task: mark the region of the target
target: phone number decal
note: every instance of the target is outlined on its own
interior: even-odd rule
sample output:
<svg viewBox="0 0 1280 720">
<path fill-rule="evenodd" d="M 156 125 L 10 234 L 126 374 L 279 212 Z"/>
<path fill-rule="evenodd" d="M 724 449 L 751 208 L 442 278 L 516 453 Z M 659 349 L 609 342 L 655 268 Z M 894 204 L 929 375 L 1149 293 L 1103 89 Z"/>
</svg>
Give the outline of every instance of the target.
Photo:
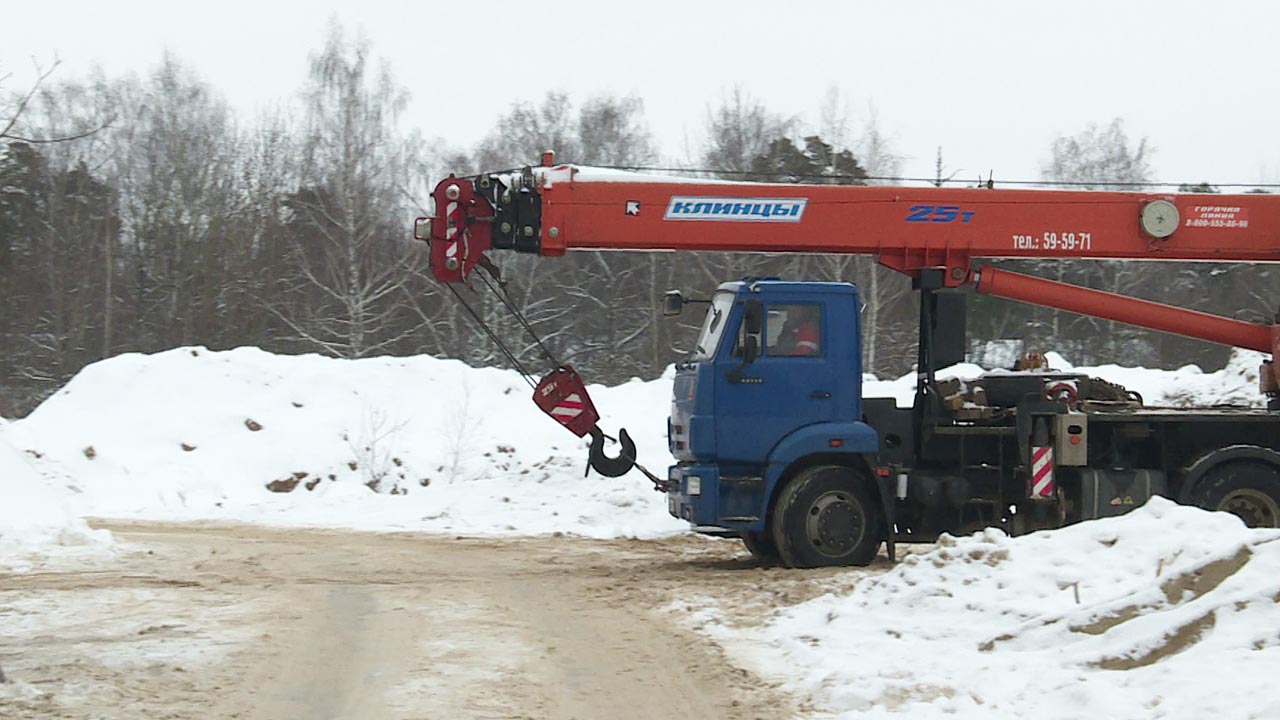
<svg viewBox="0 0 1280 720">
<path fill-rule="evenodd" d="M 1188 208 L 1187 216 L 1184 222 L 1184 227 L 1243 229 L 1249 227 L 1248 210 L 1237 206 L 1209 205 L 1197 205 Z"/>
<path fill-rule="evenodd" d="M 1016 234 L 1012 236 L 1014 249 L 1050 252 L 1060 251 L 1065 252 L 1086 252 L 1092 249 L 1092 232 L 1045 232 L 1040 234 Z"/>
</svg>

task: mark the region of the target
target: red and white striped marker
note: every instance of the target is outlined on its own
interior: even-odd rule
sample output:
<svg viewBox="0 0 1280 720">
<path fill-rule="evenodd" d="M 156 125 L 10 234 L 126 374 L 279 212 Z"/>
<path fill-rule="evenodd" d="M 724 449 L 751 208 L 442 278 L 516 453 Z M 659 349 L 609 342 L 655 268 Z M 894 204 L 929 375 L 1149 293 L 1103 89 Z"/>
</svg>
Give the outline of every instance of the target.
<svg viewBox="0 0 1280 720">
<path fill-rule="evenodd" d="M 452 240 L 458 231 L 458 225 L 454 222 L 448 222 L 454 219 L 454 214 L 458 207 L 458 203 L 454 202 L 450 202 L 446 207 L 445 216 L 447 219 L 448 224 L 446 227 L 446 239 Z"/>
<path fill-rule="evenodd" d="M 449 218 L 446 230 L 446 239 L 448 243 L 445 250 L 445 260 L 456 260 L 459 253 L 458 225 L 453 221 L 453 214 L 457 208 L 457 202 L 448 204 L 445 217 Z"/>
<path fill-rule="evenodd" d="M 597 424 L 600 418 L 594 406 L 581 378 L 570 365 L 561 365 L 542 378 L 535 389 L 533 398 L 538 408 L 579 437 L 583 437 L 593 431 L 598 431 Z"/>
<path fill-rule="evenodd" d="M 567 424 L 584 412 L 584 404 L 581 397 L 578 393 L 572 393 L 559 402 L 555 407 L 550 410 L 552 417 L 563 424 Z"/>
<path fill-rule="evenodd" d="M 1055 491 L 1054 472 L 1053 451 L 1051 446 L 1033 446 L 1032 451 L 1032 488 L 1031 497 L 1036 498 L 1047 498 L 1052 497 Z"/>
</svg>

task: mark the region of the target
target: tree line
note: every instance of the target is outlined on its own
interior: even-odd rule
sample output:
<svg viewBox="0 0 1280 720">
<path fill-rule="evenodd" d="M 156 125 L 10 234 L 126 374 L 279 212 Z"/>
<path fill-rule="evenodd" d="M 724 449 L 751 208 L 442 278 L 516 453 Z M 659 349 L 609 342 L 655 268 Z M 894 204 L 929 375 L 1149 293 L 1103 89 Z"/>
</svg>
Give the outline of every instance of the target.
<svg viewBox="0 0 1280 720">
<path fill-rule="evenodd" d="M 316 352 L 342 358 L 429 353 L 481 365 L 504 365 L 504 358 L 426 269 L 426 248 L 409 237 L 412 218 L 425 213 L 429 189 L 448 172 L 467 174 L 528 164 L 549 148 L 562 160 L 586 165 L 649 166 L 660 160 L 638 97 L 602 95 L 579 102 L 559 91 L 511 106 L 476 147 L 461 149 L 401 127 L 409 95 L 367 46 L 334 26 L 311 62 L 296 112 L 280 109 L 246 120 L 178 59 L 167 54 L 147 76 L 42 82 L 0 103 L 0 323 L 0 416 L 22 415 L 89 363 L 124 352 L 153 352 L 188 344 L 220 348 L 250 345 L 281 353 Z M 916 303 L 907 280 L 864 257 L 791 254 L 690 253 L 675 260 L 668 254 L 580 252 L 552 262 L 523 256 L 500 258 L 511 297 L 552 350 L 594 382 L 653 376 L 690 350 L 698 318 L 661 319 L 660 294 L 669 287 L 705 293 L 722 281 L 750 275 L 856 282 L 864 292 L 865 369 L 887 376 L 908 371 L 914 358 Z M 816 122 L 806 125 L 735 89 L 704 110 L 705 141 L 679 164 L 735 180 L 860 184 L 899 174 L 902 157 L 873 120 L 854 130 L 838 94 L 824 99 Z M 991 348 L 1057 349 L 1076 363 L 1111 361 L 1132 365 L 1222 364 L 1226 352 L 1215 347 L 1085 318 L 978 297 L 971 312 L 975 359 L 1004 362 Z M 1270 270 L 1244 265 L 1009 261 L 1006 265 L 1057 279 L 1160 300 L 1178 286 L 1180 304 L 1261 321 L 1277 305 Z M 1150 148 L 1114 121 L 1053 142 L 1043 173 L 1050 182 L 1150 181 Z M 463 291 L 489 324 L 532 366 L 539 367 L 535 345 L 494 297 Z M 939 150 L 938 184 L 947 178 Z"/>
</svg>

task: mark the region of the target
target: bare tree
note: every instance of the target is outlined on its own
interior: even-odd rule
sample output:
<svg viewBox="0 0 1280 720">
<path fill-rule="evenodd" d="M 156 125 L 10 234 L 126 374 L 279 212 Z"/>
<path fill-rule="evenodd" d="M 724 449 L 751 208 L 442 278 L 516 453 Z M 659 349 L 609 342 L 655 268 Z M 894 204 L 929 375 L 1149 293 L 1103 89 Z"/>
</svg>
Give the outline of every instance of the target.
<svg viewBox="0 0 1280 720">
<path fill-rule="evenodd" d="M 644 102 L 635 96 L 618 97 L 598 96 L 587 101 L 579 113 L 578 122 L 578 140 L 581 156 L 578 161 L 586 165 L 641 165 L 653 162 L 658 155 L 651 136 L 644 122 Z"/>
<path fill-rule="evenodd" d="M 581 127 L 576 121 L 572 103 L 567 93 L 553 91 L 547 93 L 542 102 L 536 106 L 527 102 L 517 102 L 508 113 L 499 118 L 495 127 L 480 145 L 474 155 L 481 171 L 490 171 L 536 164 L 542 151 L 552 150 L 561 161 L 583 163 L 583 149 L 580 139 Z"/>
<path fill-rule="evenodd" d="M 226 279 L 234 274 L 227 239 L 236 235 L 234 228 L 245 201 L 239 165 L 241 156 L 240 137 L 229 106 L 213 89 L 168 52 L 145 80 L 126 79 L 111 86 L 123 120 L 110 134 L 109 173 L 120 194 L 121 211 L 124 219 L 125 248 L 134 269 L 122 291 L 132 296 L 133 324 L 138 331 L 129 349 L 149 351 L 201 342 L 216 344 L 225 337 Z"/>
<path fill-rule="evenodd" d="M 1042 166 L 1042 179 L 1071 189 L 1112 189 L 1151 181 L 1150 159 L 1154 151 L 1145 138 L 1131 142 L 1121 119 L 1117 118 L 1103 127 L 1093 123 L 1074 135 L 1057 137 L 1051 144 L 1049 158 Z M 1073 356 L 1078 363 L 1108 358 L 1136 364 L 1158 364 L 1159 336 L 1127 325 L 1054 311 L 1037 311 L 1033 317 L 1048 318 L 1040 323 L 1042 341 Z M 1058 280 L 1082 284 L 1113 292 L 1135 294 L 1154 280 L 1160 271 L 1151 266 L 1138 267 L 1135 263 L 1123 261 L 1078 261 L 1054 260 L 1048 269 Z M 1043 263 L 1030 265 L 1044 271 Z"/>
<path fill-rule="evenodd" d="M 786 119 L 767 110 L 763 104 L 748 95 L 739 87 L 735 86 L 716 108 L 708 110 L 706 123 L 707 136 L 701 162 L 704 168 L 723 172 L 729 177 L 750 171 L 752 162 L 757 158 L 768 153 L 770 143 L 788 136 L 795 123 L 794 119 Z"/>
<path fill-rule="evenodd" d="M 0 330 L 6 350 L 0 366 L 8 366 L 8 376 L 49 390 L 75 373 L 85 364 L 105 357 L 103 341 L 104 287 L 112 273 L 105 259 L 114 245 L 118 229 L 110 188 L 92 174 L 83 162 L 66 169 L 51 164 L 37 146 L 11 142 L 0 156 L 0 234 L 5 235 L 0 256 L 0 286 L 7 308 Z"/>
<path fill-rule="evenodd" d="M 15 141 L 33 145 L 61 143 L 81 139 L 97 133 L 111 124 L 112 118 L 109 114 L 98 117 L 94 123 L 71 132 L 47 132 L 43 133 L 30 129 L 24 130 L 20 124 L 25 113 L 32 102 L 62 62 L 56 59 L 46 68 L 38 62 L 33 62 L 36 77 L 26 91 L 8 98 L 4 97 L 4 84 L 11 77 L 11 73 L 0 74 L 0 141 Z"/>
<path fill-rule="evenodd" d="M 1068 137 L 1058 136 L 1050 146 L 1050 158 L 1042 165 L 1042 177 L 1051 182 L 1082 189 L 1101 189 L 1113 187 L 1118 183 L 1141 183 L 1151 180 L 1150 156 L 1154 153 L 1145 137 L 1131 144 L 1121 119 L 1117 118 L 1104 127 L 1091 124 L 1077 134 Z"/>
<path fill-rule="evenodd" d="M 112 319 L 117 303 L 112 287 L 118 275 L 119 223 L 115 194 L 100 168 L 100 118 L 110 115 L 111 107 L 101 87 L 91 84 L 46 82 L 51 70 L 42 74 L 35 87 L 16 102 L 5 142 L 0 143 L 0 296 L 4 297 L 7 310 L 0 326 L 6 352 L 0 360 L 0 386 L 7 376 L 16 384 L 28 386 L 38 398 L 87 364 L 105 356 L 113 349 Z"/>
<path fill-rule="evenodd" d="M 352 359 L 386 351 L 419 329 L 400 302 L 407 284 L 418 273 L 420 254 L 411 252 L 405 241 L 404 217 L 409 215 L 404 183 L 411 175 L 412 145 L 396 128 L 409 96 L 395 83 L 386 65 L 372 67 L 368 42 L 347 42 L 340 27 L 333 25 L 323 51 L 311 58 L 309 82 L 305 94 L 305 123 L 299 187 L 285 203 L 292 213 L 288 223 L 295 247 L 289 256 L 297 271 L 288 305 L 274 304 L 273 309 L 301 346 Z"/>
<path fill-rule="evenodd" d="M 863 124 L 861 134 L 853 147 L 868 175 L 874 178 L 894 178 L 900 176 L 904 156 L 897 152 L 890 138 L 882 131 L 877 110 L 873 103 L 868 103 L 866 120 Z M 868 183 L 890 182 L 871 179 Z"/>
</svg>

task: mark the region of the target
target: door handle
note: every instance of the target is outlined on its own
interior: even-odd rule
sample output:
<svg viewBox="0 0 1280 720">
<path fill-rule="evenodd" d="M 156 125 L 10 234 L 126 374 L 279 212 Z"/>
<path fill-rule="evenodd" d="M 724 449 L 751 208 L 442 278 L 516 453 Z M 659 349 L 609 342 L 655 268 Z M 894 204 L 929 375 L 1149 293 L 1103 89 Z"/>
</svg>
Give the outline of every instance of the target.
<svg viewBox="0 0 1280 720">
<path fill-rule="evenodd" d="M 810 393 L 810 397 L 816 399 L 831 399 L 831 393 L 826 391 L 819 390 L 815 390 Z"/>
</svg>

